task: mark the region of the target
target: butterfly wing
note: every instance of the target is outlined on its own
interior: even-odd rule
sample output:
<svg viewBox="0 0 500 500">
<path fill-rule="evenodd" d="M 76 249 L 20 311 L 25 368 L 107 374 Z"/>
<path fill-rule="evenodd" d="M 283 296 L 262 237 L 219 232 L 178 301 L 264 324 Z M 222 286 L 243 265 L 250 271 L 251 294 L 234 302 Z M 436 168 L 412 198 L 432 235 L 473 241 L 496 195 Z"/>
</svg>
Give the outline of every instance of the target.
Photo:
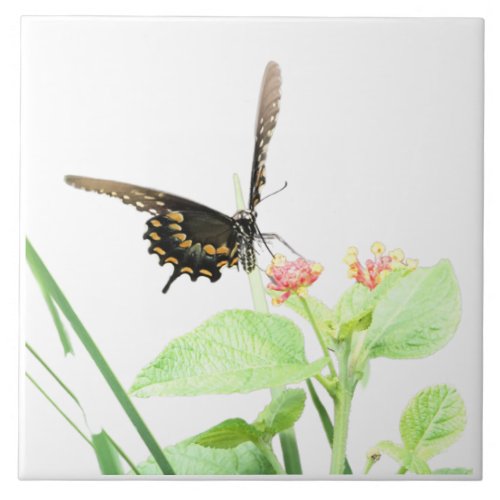
<svg viewBox="0 0 500 500">
<path fill-rule="evenodd" d="M 260 201 L 261 197 L 260 192 L 265 182 L 265 174 L 266 160 L 269 143 L 277 121 L 277 117 L 279 110 L 281 94 L 281 72 L 278 64 L 272 61 L 267 64 L 263 77 L 258 107 L 255 140 L 255 144 L 252 169 L 249 206 L 252 211 Z"/>
<path fill-rule="evenodd" d="M 120 182 L 75 176 L 65 176 L 66 182 L 75 187 L 111 196 L 120 199 L 123 203 L 133 205 L 138 211 L 147 211 L 154 216 L 147 221 L 147 230 L 143 237 L 150 241 L 149 253 L 158 255 L 160 265 L 173 264 L 174 271 L 163 291 L 167 291 L 173 281 L 183 274 L 188 274 L 193 282 L 203 275 L 215 283 L 221 276 L 221 268 L 225 266 L 232 267 L 238 263 L 236 234 L 233 219 L 211 208 L 184 198 L 160 191 Z"/>
</svg>

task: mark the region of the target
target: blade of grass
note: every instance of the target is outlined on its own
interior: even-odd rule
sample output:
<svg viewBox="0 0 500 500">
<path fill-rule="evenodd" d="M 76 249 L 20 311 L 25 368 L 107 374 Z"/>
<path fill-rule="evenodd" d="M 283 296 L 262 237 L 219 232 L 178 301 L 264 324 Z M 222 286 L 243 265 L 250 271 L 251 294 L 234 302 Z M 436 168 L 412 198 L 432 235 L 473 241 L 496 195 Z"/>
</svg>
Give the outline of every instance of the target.
<svg viewBox="0 0 500 500">
<path fill-rule="evenodd" d="M 105 431 L 103 429 L 100 433 L 92 435 L 92 440 L 101 472 L 105 475 L 123 475 L 124 472 L 120 462 L 118 453 L 114 445 Z"/>
<path fill-rule="evenodd" d="M 75 354 L 68 334 L 65 327 L 61 320 L 58 310 L 49 294 L 42 285 L 40 285 L 41 291 L 49 310 L 51 315 L 60 339 L 63 349 L 64 355 Z"/>
<path fill-rule="evenodd" d="M 282 432 L 279 435 L 285 466 L 286 474 L 302 474 L 302 470 L 299 452 L 294 427 L 292 427 Z M 248 276 L 254 307 L 257 312 L 269 313 L 268 307 L 261 276 L 257 267 Z M 234 173 L 233 178 L 236 199 L 237 209 L 241 210 L 245 209 L 245 205 L 242 193 L 240 181 L 238 175 Z M 281 388 L 274 388 L 270 390 L 274 398 L 277 396 L 285 389 Z"/>
<path fill-rule="evenodd" d="M 88 429 L 86 412 L 78 399 L 74 393 L 49 366 L 45 361 L 35 350 L 30 344 L 26 342 L 25 345 L 28 350 L 56 381 L 61 387 L 71 398 L 77 405 L 81 411 Z M 111 441 L 119 454 L 131 468 L 135 474 L 140 475 L 140 471 L 136 467 L 120 446 L 107 434 L 108 439 Z"/>
<path fill-rule="evenodd" d="M 24 373 L 28 379 L 61 415 L 78 433 L 93 449 L 94 445 L 92 442 L 78 426 L 71 420 L 55 402 L 42 388 L 28 372 Z"/>
<path fill-rule="evenodd" d="M 93 360 L 120 404 L 159 466 L 164 475 L 170 475 L 175 474 L 173 470 L 154 437 L 135 407 L 109 365 L 59 287 L 28 239 L 26 239 L 26 257 L 35 277 L 39 283 L 49 294 L 71 325 L 76 334 Z"/>
<path fill-rule="evenodd" d="M 127 455 L 124 451 L 109 434 L 106 433 L 107 436 L 109 440 L 115 448 L 118 453 L 130 467 L 133 472 L 137 475 L 141 475 L 141 473 L 134 463 L 132 461 Z"/>
<path fill-rule="evenodd" d="M 86 415 L 84 410 L 77 397 L 52 369 L 48 365 L 29 343 L 25 341 L 25 346 L 27 349 L 35 358 L 47 371 L 56 381 L 61 387 L 72 399 L 77 405 L 81 411 L 86 422 L 87 420 Z"/>
</svg>

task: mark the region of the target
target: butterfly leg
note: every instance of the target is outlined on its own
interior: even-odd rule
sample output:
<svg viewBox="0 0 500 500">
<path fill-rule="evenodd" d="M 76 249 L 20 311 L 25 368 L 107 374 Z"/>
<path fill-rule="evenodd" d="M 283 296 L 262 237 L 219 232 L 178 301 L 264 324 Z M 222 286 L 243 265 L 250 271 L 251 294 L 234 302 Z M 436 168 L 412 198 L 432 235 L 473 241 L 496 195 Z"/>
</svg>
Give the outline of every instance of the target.
<svg viewBox="0 0 500 500">
<path fill-rule="evenodd" d="M 286 247 L 293 253 L 299 257 L 305 258 L 303 256 L 296 251 L 294 249 L 290 244 L 279 235 L 275 233 L 261 233 L 261 238 L 265 241 L 269 241 L 276 240 L 278 241 Z"/>
</svg>

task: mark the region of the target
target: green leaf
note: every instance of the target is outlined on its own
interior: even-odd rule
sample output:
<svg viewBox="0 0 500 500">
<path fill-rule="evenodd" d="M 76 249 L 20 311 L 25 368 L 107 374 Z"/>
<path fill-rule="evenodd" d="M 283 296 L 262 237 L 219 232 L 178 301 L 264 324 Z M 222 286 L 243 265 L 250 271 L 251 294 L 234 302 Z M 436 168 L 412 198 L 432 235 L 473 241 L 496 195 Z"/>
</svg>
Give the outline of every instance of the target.
<svg viewBox="0 0 500 500">
<path fill-rule="evenodd" d="M 195 437 L 193 441 L 196 444 L 207 447 L 225 449 L 234 448 L 243 443 L 248 441 L 256 443 L 262 435 L 254 426 L 249 424 L 244 420 L 240 418 L 233 418 L 225 421 L 217 425 Z"/>
<path fill-rule="evenodd" d="M 418 269 L 396 282 L 379 300 L 372 314 L 372 321 L 367 333 L 365 348 L 369 350 L 369 356 L 373 358 L 382 356 L 397 359 L 425 357 L 439 350 L 450 340 L 460 323 L 461 307 L 459 287 L 451 265 L 448 260 L 442 260 L 435 267 Z"/>
<path fill-rule="evenodd" d="M 274 474 L 274 470 L 268 461 L 253 443 L 245 443 L 231 449 L 220 449 L 204 447 L 193 443 L 184 442 L 164 449 L 165 455 L 177 475 L 263 475 Z M 142 475 L 159 475 L 161 472 L 154 460 L 150 458 L 144 462 L 139 464 L 138 468 Z"/>
<path fill-rule="evenodd" d="M 188 396 L 204 394 L 225 394 L 238 392 L 244 393 L 270 387 L 276 387 L 299 382 L 319 373 L 328 361 L 322 358 L 310 364 L 306 361 L 302 334 L 295 324 L 287 318 L 276 315 L 243 310 L 231 310 L 217 314 L 189 333 L 172 341 L 162 353 L 148 366 L 141 371 L 130 390 L 137 397 L 164 396 Z"/>
<path fill-rule="evenodd" d="M 356 332 L 364 330 L 370 326 L 372 319 L 372 313 L 379 301 L 383 299 L 390 289 L 411 271 L 406 270 L 394 270 L 383 279 L 383 280 L 375 289 L 371 290 L 365 286 L 359 283 L 352 286 L 342 294 L 339 300 L 333 310 L 333 324 L 335 327 L 335 338 L 343 339 Z"/>
<path fill-rule="evenodd" d="M 458 439 L 465 428 L 466 420 L 465 404 L 456 390 L 446 385 L 439 385 L 422 390 L 412 399 L 402 415 L 400 423 L 400 433 L 406 449 L 412 454 L 426 461 L 446 449 Z"/>
<path fill-rule="evenodd" d="M 121 475 L 124 473 L 120 462 L 118 453 L 115 447 L 105 431 L 103 430 L 102 432 L 92 435 L 92 440 L 101 472 L 106 475 Z"/>
<path fill-rule="evenodd" d="M 270 402 L 258 416 L 254 424 L 257 429 L 262 432 L 272 436 L 293 426 L 303 413 L 306 397 L 305 392 L 301 389 L 289 389 L 282 392 Z"/>
<path fill-rule="evenodd" d="M 468 475 L 472 474 L 473 470 L 469 468 L 457 467 L 459 468 L 444 468 L 433 470 L 432 473 L 434 475 Z"/>
</svg>

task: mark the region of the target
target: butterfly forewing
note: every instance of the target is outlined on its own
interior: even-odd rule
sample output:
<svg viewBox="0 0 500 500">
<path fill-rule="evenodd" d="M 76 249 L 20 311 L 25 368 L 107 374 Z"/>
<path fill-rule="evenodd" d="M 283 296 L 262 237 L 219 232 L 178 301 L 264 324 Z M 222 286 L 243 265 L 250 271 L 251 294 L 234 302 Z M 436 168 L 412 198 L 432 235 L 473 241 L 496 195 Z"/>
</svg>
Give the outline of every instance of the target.
<svg viewBox="0 0 500 500">
<path fill-rule="evenodd" d="M 265 170 L 268 146 L 276 124 L 280 106 L 281 88 L 281 73 L 279 65 L 274 62 L 269 62 L 264 72 L 261 89 L 258 107 L 255 138 L 255 144 L 252 169 L 249 206 L 250 210 L 254 209 L 261 199 L 260 191 L 265 183 Z"/>
<path fill-rule="evenodd" d="M 208 277 L 213 283 L 221 277 L 221 269 L 226 266 L 231 267 L 238 263 L 236 235 L 231 218 L 213 209 L 184 198 L 160 191 L 125 183 L 83 177 L 67 176 L 65 181 L 72 186 L 118 198 L 127 204 L 133 205 L 138 211 L 147 211 L 155 216 L 147 221 L 148 228 L 143 238 L 150 240 L 149 252 L 158 255 L 160 265 L 173 264 L 174 271 L 164 290 L 165 293 L 173 281 L 182 274 L 188 274 L 193 282 L 201 276 Z"/>
</svg>

